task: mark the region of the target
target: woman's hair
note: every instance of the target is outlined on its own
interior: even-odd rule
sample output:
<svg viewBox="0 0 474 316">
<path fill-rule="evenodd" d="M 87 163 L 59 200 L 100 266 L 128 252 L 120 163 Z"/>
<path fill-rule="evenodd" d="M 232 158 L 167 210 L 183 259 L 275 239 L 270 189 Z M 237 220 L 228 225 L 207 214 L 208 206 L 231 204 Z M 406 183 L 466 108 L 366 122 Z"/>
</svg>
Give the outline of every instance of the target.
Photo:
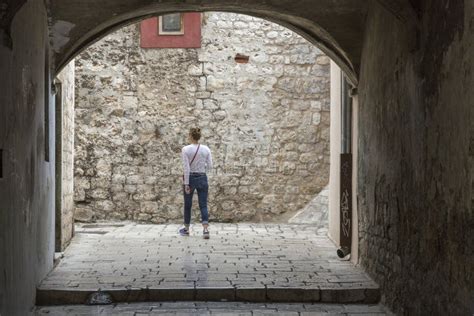
<svg viewBox="0 0 474 316">
<path fill-rule="evenodd" d="M 201 129 L 199 128 L 191 128 L 190 130 L 190 134 L 192 138 L 196 141 L 199 141 L 201 137 Z"/>
</svg>

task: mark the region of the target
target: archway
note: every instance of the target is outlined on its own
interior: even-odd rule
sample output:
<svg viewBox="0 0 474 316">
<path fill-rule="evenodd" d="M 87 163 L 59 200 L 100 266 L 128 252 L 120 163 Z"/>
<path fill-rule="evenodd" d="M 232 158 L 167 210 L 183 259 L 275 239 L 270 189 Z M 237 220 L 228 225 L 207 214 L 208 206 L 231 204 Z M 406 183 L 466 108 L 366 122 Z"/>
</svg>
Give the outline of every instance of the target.
<svg viewBox="0 0 474 316">
<path fill-rule="evenodd" d="M 81 1 L 71 0 L 67 2 L 61 1 L 52 1 L 53 12 L 52 27 L 52 41 L 55 51 L 56 69 L 60 70 L 67 62 L 86 47 L 106 34 L 123 26 L 151 16 L 175 12 L 189 12 L 222 11 L 241 13 L 263 18 L 289 28 L 302 36 L 325 52 L 343 71 L 353 86 L 357 85 L 362 44 L 364 17 L 368 4 L 352 1 L 318 1 L 319 10 L 314 10 L 312 3 L 304 2 L 296 6 L 289 2 L 269 3 L 265 1 L 244 1 L 236 5 L 231 1 L 221 1 L 217 3 L 210 1 L 188 2 L 164 1 L 157 4 L 148 0 L 124 1 L 106 3 L 102 6 L 96 6 L 89 4 L 97 10 L 84 16 L 79 13 L 88 5 Z M 311 10 L 305 10 L 309 5 Z M 400 14 L 405 17 L 406 13 Z"/>
<path fill-rule="evenodd" d="M 98 82 L 100 82 L 100 80 L 95 80 Z M 311 153 L 309 153 L 307 154 L 311 156 Z M 198 67 L 198 71 L 200 68 L 202 67 Z M 93 67 L 91 64 L 90 67 Z M 292 122 L 295 123 L 296 125 L 296 122 Z M 327 63 L 326 64 L 327 66 Z"/>
<path fill-rule="evenodd" d="M 57 13 L 53 20 L 52 41 L 55 48 L 58 71 L 69 60 L 93 43 L 111 32 L 124 26 L 142 20 L 147 17 L 174 12 L 193 12 L 220 11 L 241 13 L 262 18 L 274 22 L 292 30 L 321 49 L 341 68 L 347 78 L 353 85 L 357 84 L 358 55 L 361 48 L 360 44 L 354 45 L 355 38 L 361 36 L 358 21 L 352 19 L 342 24 L 345 30 L 345 37 L 341 37 L 338 31 L 331 36 L 326 29 L 330 30 L 336 25 L 336 21 L 329 21 L 322 16 L 318 16 L 319 20 L 315 21 L 299 14 L 291 14 L 291 10 L 283 14 L 274 6 L 255 2 L 244 9 L 238 6 L 224 2 L 218 4 L 205 2 L 197 4 L 189 3 L 177 3 L 173 1 L 157 4 L 150 4 L 145 1 L 139 1 L 135 3 L 107 4 L 106 9 L 101 16 L 95 13 L 87 18 L 92 23 L 86 24 L 79 20 L 77 25 L 70 22 L 76 20 L 76 14 L 72 14 L 74 6 L 83 7 L 84 4 L 73 1 L 67 5 L 63 3 L 53 1 L 52 5 Z M 336 12 L 342 16 L 355 14 L 364 10 L 364 6 L 347 3 L 343 1 L 336 6 L 321 2 L 322 9 L 326 4 L 326 10 Z M 357 241 L 356 235 L 351 234 L 352 240 Z M 354 36 L 351 40 L 346 35 L 350 33 Z M 333 233 L 337 235 L 340 229 L 336 228 Z M 335 241 L 339 244 L 339 238 L 334 237 Z M 348 94 L 350 92 L 347 88 L 344 93 Z M 341 44 L 335 39 L 340 39 Z M 102 6 L 99 10 L 105 10 Z M 350 25 L 351 30 L 346 29 Z M 344 51 L 343 47 L 347 47 Z"/>
</svg>

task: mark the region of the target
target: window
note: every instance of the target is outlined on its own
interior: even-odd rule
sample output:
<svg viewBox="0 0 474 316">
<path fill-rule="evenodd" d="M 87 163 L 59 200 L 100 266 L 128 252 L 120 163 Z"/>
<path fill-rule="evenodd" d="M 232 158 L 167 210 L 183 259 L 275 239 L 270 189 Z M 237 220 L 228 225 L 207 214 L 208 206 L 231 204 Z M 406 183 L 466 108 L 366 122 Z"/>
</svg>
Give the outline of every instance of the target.
<svg viewBox="0 0 474 316">
<path fill-rule="evenodd" d="M 183 15 L 180 13 L 174 13 L 176 14 L 172 14 L 164 15 L 159 17 L 159 27 L 158 34 L 161 35 L 184 35 L 184 26 Z"/>
</svg>

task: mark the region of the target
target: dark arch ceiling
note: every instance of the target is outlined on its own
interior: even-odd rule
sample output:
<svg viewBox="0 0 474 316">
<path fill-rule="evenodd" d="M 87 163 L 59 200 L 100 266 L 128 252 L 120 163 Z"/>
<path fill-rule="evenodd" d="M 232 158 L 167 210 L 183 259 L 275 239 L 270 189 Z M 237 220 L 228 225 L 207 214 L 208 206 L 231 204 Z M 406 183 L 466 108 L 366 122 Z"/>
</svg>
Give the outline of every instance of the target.
<svg viewBox="0 0 474 316">
<path fill-rule="evenodd" d="M 352 83 L 356 84 L 359 73 L 364 33 L 366 14 L 371 5 L 382 5 L 402 22 L 416 25 L 421 0 L 217 0 L 68 0 L 48 0 L 51 28 L 51 42 L 55 56 L 56 71 L 60 69 L 84 48 L 116 29 L 150 16 L 171 12 L 198 11 L 226 11 L 252 15 L 278 23 L 298 33 L 319 47 L 343 69 Z M 0 0 L 0 28 L 8 34 L 10 22 L 26 0 Z"/>
</svg>

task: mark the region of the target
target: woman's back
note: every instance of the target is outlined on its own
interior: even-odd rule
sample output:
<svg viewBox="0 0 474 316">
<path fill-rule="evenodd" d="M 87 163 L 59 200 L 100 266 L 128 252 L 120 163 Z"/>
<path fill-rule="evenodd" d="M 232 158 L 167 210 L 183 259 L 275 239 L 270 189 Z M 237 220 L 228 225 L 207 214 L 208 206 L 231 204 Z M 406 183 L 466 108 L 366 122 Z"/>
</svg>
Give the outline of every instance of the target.
<svg viewBox="0 0 474 316">
<path fill-rule="evenodd" d="M 182 155 L 185 172 L 189 170 L 189 172 L 194 173 L 204 173 L 208 171 L 212 168 L 212 157 L 211 152 L 208 146 L 204 145 L 194 144 L 183 147 L 182 151 Z M 194 155 L 195 157 L 193 161 Z M 199 152 L 198 150 L 199 145 Z"/>
</svg>

